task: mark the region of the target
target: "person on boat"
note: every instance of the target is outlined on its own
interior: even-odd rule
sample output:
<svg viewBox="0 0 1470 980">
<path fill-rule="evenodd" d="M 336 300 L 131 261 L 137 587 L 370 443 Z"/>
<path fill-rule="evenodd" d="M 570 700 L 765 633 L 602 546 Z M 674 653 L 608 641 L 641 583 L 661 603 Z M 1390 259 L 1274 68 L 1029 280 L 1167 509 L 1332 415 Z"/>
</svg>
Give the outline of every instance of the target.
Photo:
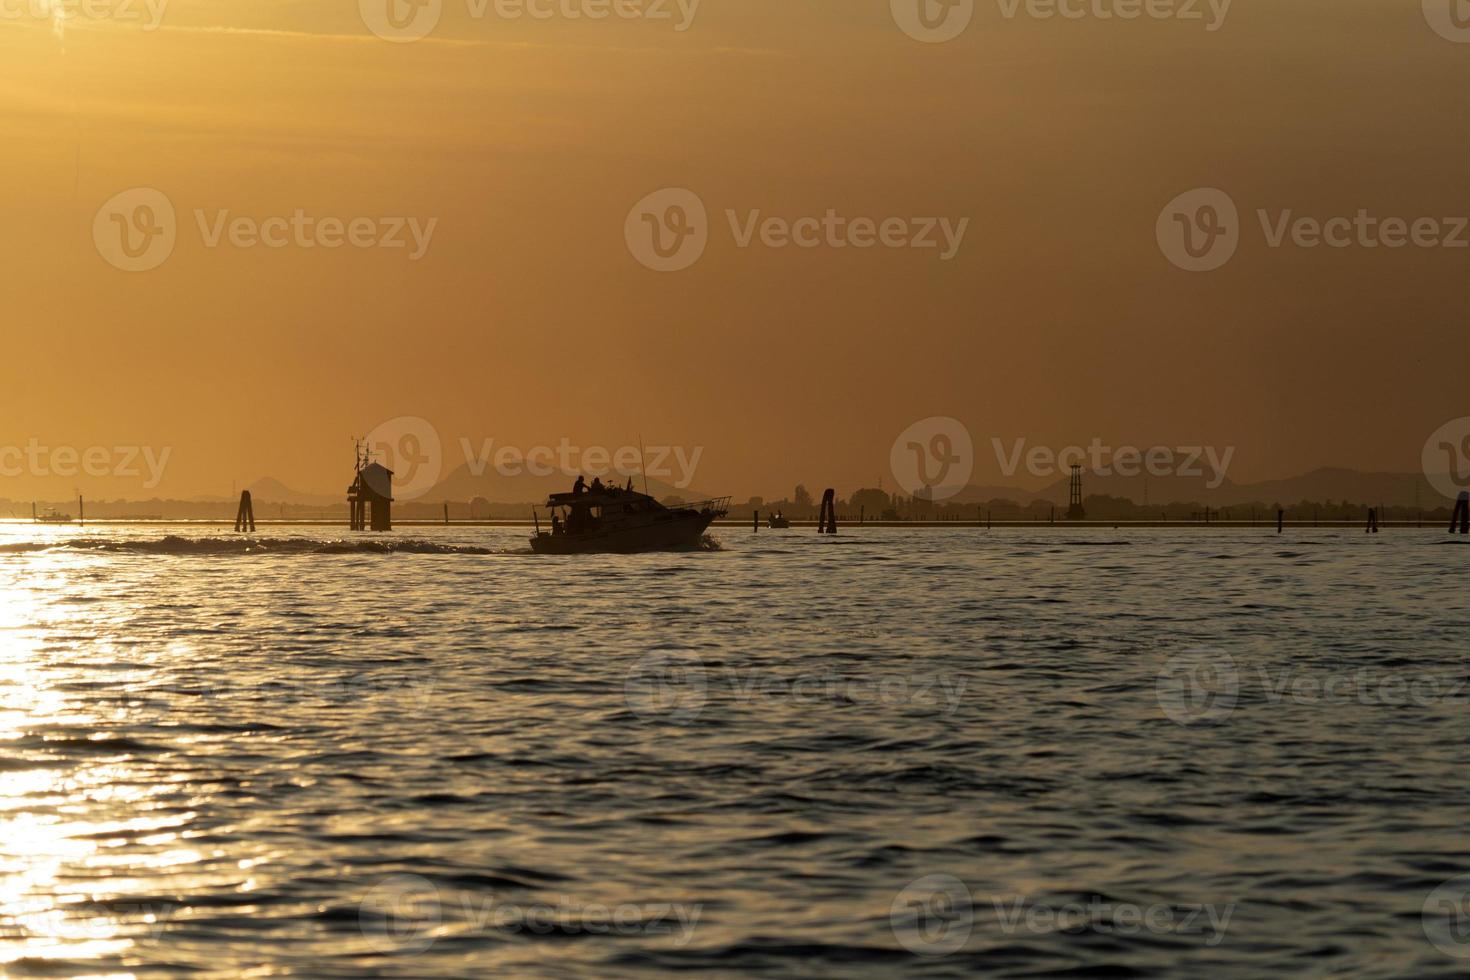
<svg viewBox="0 0 1470 980">
<path fill-rule="evenodd" d="M 553 513 L 551 522 L 553 535 L 560 535 L 562 531 L 561 521 L 559 515 Z"/>
<path fill-rule="evenodd" d="M 578 478 L 574 484 L 572 491 L 575 494 L 579 495 L 586 492 L 587 488 L 585 477 L 579 474 Z"/>
<path fill-rule="evenodd" d="M 625 491 L 630 493 L 633 492 L 633 477 L 629 475 Z"/>
<path fill-rule="evenodd" d="M 592 493 L 600 493 L 604 492 L 604 486 L 600 478 L 595 476 L 592 482 L 590 489 Z"/>
</svg>

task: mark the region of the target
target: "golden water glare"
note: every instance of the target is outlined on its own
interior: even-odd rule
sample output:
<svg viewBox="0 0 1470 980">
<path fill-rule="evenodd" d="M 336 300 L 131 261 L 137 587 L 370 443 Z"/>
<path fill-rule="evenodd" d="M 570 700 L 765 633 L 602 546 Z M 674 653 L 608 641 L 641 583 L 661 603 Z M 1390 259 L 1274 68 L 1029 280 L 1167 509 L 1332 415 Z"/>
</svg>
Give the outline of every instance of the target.
<svg viewBox="0 0 1470 980">
<path fill-rule="evenodd" d="M 0 969 L 23 960 L 124 962 L 139 939 L 157 931 L 173 906 L 160 903 L 159 896 L 186 894 L 208 874 L 206 861 L 223 853 L 208 854 L 188 845 L 194 809 L 178 805 L 179 777 L 161 777 L 123 748 L 68 758 L 64 746 L 86 731 L 93 742 L 103 740 L 112 717 L 66 693 L 66 685 L 93 680 L 80 652 L 47 637 L 86 632 L 85 603 L 55 600 L 58 595 L 74 598 L 95 559 L 37 553 L 0 587 L 0 941 Z M 108 679 L 124 685 L 146 680 L 149 664 L 142 670 L 109 671 Z M 86 656 L 119 659 L 109 643 L 89 645 Z M 55 751 L 47 751 L 48 732 L 69 732 Z M 92 976 L 132 977 L 128 972 Z"/>
</svg>

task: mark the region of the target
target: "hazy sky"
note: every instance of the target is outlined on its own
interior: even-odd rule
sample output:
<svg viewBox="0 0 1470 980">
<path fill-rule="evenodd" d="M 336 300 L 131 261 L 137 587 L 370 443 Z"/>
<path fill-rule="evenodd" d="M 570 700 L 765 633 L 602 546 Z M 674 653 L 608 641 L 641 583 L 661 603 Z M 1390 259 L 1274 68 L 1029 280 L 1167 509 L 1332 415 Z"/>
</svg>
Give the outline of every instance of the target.
<svg viewBox="0 0 1470 980">
<path fill-rule="evenodd" d="M 521 446 L 647 442 L 703 448 L 697 486 L 718 493 L 781 495 L 793 485 L 890 485 L 889 446 L 906 425 L 935 414 L 961 419 L 977 441 L 976 482 L 999 481 L 989 443 L 1235 446 L 1233 480 L 1285 477 L 1324 464 L 1415 471 L 1428 433 L 1466 413 L 1468 248 L 1271 245 L 1256 213 L 1413 219 L 1469 216 L 1470 46 L 1442 38 L 1413 0 L 1235 0 L 1222 20 L 1205 0 L 1182 0 L 1203 19 L 1100 19 L 1129 0 L 1075 0 L 1081 19 L 1038 18 L 1004 0 L 977 2 L 968 29 L 948 43 L 922 43 L 898 28 L 889 0 L 703 0 L 695 11 L 661 0 L 671 19 L 572 20 L 558 10 L 595 8 L 598 0 L 556 0 L 550 19 L 471 16 L 467 0 L 443 0 L 441 19 L 426 40 L 393 44 L 370 33 L 357 0 L 171 0 L 156 31 L 141 0 L 100 21 L 76 9 L 63 26 L 33 15 L 45 0 L 0 0 L 0 280 L 6 338 L 0 445 L 171 447 L 165 483 L 146 492 L 136 479 L 4 477 L 0 497 L 19 499 L 80 484 L 95 496 L 222 493 L 267 473 L 304 490 L 345 488 L 353 437 L 399 415 L 429 419 L 453 458 L 460 438 Z M 793 220 L 833 213 L 842 218 L 969 221 L 952 258 L 938 248 L 777 247 L 737 243 L 753 212 Z M 428 241 L 403 248 L 304 247 L 292 231 L 281 248 L 208 243 L 220 220 L 294 215 L 314 219 L 413 219 Z M 1221 188 L 1239 209 L 1239 251 L 1217 271 L 1183 272 L 1161 250 L 1155 226 L 1170 199 L 1198 187 Z M 691 190 L 707 209 L 708 248 L 684 271 L 652 272 L 629 249 L 624 230 L 635 202 L 666 187 Z M 112 226 L 103 203 L 135 187 L 161 191 L 176 212 L 174 251 L 149 272 L 116 269 L 95 242 Z"/>
</svg>

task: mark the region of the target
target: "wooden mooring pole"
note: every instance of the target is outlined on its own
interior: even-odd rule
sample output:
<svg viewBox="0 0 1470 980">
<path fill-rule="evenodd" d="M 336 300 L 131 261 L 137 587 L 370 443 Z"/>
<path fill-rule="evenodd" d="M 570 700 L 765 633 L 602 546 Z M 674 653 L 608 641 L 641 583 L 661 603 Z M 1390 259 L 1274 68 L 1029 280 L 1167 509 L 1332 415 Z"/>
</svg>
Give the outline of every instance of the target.
<svg viewBox="0 0 1470 980">
<path fill-rule="evenodd" d="M 835 512 L 835 489 L 829 488 L 824 491 L 819 518 L 818 533 L 834 534 L 838 532 Z"/>
<path fill-rule="evenodd" d="M 254 532 L 256 528 L 251 491 L 242 491 L 234 528 L 235 532 Z"/>
<path fill-rule="evenodd" d="M 1470 534 L 1470 491 L 1461 491 L 1451 517 L 1449 532 L 1454 533 L 1458 524 L 1459 534 Z"/>
</svg>

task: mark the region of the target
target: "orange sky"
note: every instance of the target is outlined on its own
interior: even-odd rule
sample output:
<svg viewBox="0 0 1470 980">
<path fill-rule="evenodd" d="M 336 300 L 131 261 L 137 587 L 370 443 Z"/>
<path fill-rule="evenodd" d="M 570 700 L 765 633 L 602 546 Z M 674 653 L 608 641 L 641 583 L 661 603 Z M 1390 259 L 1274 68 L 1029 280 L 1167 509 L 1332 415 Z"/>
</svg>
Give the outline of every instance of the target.
<svg viewBox="0 0 1470 980">
<path fill-rule="evenodd" d="M 0 496 L 21 499 L 82 484 L 94 497 L 217 494 L 266 474 L 307 491 L 345 487 L 351 438 L 396 415 L 428 418 L 451 447 L 462 437 L 519 445 L 660 443 L 704 448 L 696 485 L 711 492 L 778 496 L 794 485 L 890 485 L 889 447 L 901 429 L 930 415 L 961 418 L 982 450 L 974 481 L 999 483 L 989 438 L 1034 444 L 1234 445 L 1234 480 L 1285 476 L 1325 464 L 1416 471 L 1426 435 L 1465 407 L 1467 248 L 1269 248 L 1255 214 L 1470 216 L 1466 168 L 1470 47 L 1437 36 L 1416 2 L 1237 0 L 1215 32 L 1198 21 L 1005 18 L 998 0 L 977 3 L 970 28 L 947 44 L 919 43 L 897 28 L 887 0 L 703 0 L 686 31 L 672 21 L 473 18 L 453 0 L 427 40 L 391 44 L 368 32 L 355 1 L 171 0 L 156 31 L 129 20 L 51 24 L 27 13 L 44 0 L 9 0 L 0 21 L 0 281 L 7 344 L 0 445 L 142 445 L 172 449 L 166 480 L 155 490 L 129 479 L 0 478 Z M 962 246 L 948 262 L 928 249 L 739 246 L 724 213 L 969 219 Z M 400 217 L 436 222 L 427 250 L 209 246 L 194 213 L 261 219 L 300 211 L 315 218 Z M 1161 254 L 1154 225 L 1169 199 L 1196 186 L 1226 189 L 1243 217 L 1239 253 L 1216 272 L 1184 273 Z M 709 210 L 709 248 L 690 269 L 659 274 L 630 255 L 623 228 L 635 201 L 667 186 L 692 189 Z M 99 255 L 92 228 L 103 202 L 136 186 L 160 190 L 178 211 L 175 251 L 151 272 L 122 272 Z"/>
</svg>

